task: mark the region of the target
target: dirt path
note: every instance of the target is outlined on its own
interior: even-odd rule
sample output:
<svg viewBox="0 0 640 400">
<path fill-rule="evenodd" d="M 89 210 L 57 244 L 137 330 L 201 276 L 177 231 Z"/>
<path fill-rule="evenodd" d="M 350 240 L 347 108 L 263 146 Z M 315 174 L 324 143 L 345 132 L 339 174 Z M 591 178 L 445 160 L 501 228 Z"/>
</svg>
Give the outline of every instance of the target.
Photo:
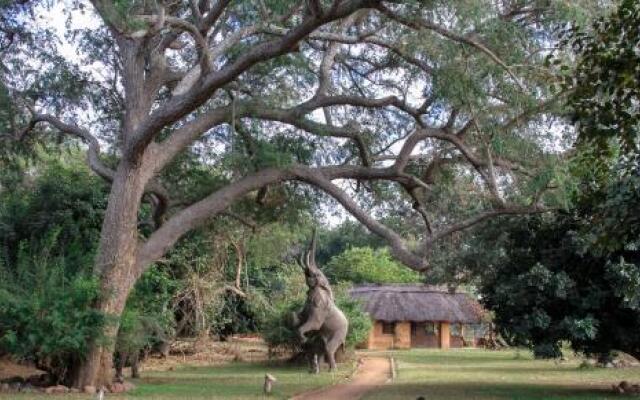
<svg viewBox="0 0 640 400">
<path fill-rule="evenodd" d="M 378 357 L 368 357 L 362 359 L 355 376 L 348 382 L 317 390 L 301 394 L 291 399 L 294 400 L 348 400 L 359 399 L 366 393 L 387 382 L 390 378 L 390 364 L 388 358 Z"/>
</svg>

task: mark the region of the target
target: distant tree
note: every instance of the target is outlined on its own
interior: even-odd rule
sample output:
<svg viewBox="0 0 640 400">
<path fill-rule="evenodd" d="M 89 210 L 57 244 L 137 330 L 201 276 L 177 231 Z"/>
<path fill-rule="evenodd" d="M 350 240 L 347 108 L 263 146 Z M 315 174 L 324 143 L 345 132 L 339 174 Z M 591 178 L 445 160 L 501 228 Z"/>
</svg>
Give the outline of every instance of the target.
<svg viewBox="0 0 640 400">
<path fill-rule="evenodd" d="M 378 236 L 372 234 L 361 224 L 356 221 L 349 220 L 345 220 L 340 225 L 319 231 L 319 238 L 317 258 L 320 265 L 325 265 L 335 256 L 342 253 L 351 247 L 363 247 L 378 248 L 386 246 L 386 242 Z"/>
<path fill-rule="evenodd" d="M 394 260 L 386 249 L 380 249 L 374 250 L 365 246 L 364 248 L 350 248 L 332 258 L 323 270 L 331 282 L 347 282 L 353 284 L 358 284 L 369 283 L 374 284 L 397 283 L 416 283 L 421 281 L 421 275 L 406 268 L 406 267 Z"/>
</svg>

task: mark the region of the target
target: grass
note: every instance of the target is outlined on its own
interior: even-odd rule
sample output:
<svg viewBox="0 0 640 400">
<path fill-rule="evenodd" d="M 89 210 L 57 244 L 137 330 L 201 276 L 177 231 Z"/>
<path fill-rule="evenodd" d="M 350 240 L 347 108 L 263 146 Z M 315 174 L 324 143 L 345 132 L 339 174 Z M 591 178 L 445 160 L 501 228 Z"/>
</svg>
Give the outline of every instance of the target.
<svg viewBox="0 0 640 400">
<path fill-rule="evenodd" d="M 624 380 L 636 382 L 640 381 L 640 368 L 613 369 L 592 367 L 584 368 L 580 367 L 582 360 L 576 357 L 560 363 L 552 361 L 534 360 L 529 352 L 513 350 L 501 351 L 491 351 L 467 349 L 445 351 L 416 349 L 409 351 L 398 351 L 390 353 L 397 359 L 397 379 L 392 383 L 365 396 L 365 400 L 392 400 L 396 399 L 413 400 L 421 396 L 430 400 L 475 399 L 479 400 L 500 399 L 555 399 L 572 400 L 595 399 L 620 399 L 620 395 L 613 395 L 610 386 Z"/>
<path fill-rule="evenodd" d="M 571 358 L 566 362 L 534 360 L 529 352 L 516 350 L 492 351 L 465 349 L 444 351 L 415 349 L 410 351 L 400 351 L 374 354 L 393 355 L 397 362 L 398 375 L 394 382 L 373 391 L 366 396 L 364 400 L 414 400 L 420 396 L 430 400 L 474 399 L 480 400 L 499 399 L 537 400 L 546 399 L 581 400 L 590 399 L 621 399 L 610 391 L 611 385 L 626 380 L 633 382 L 640 382 L 640 368 L 612 369 L 590 367 L 581 369 L 581 358 Z M 143 372 L 143 378 L 133 382 L 138 386 L 134 391 L 120 396 L 108 396 L 107 400 L 139 400 L 153 399 L 164 400 L 239 399 L 263 399 L 262 386 L 265 373 L 270 372 L 278 378 L 273 395 L 268 399 L 284 399 L 305 391 L 342 382 L 352 373 L 353 364 L 343 364 L 335 375 L 324 372 L 319 375 L 309 375 L 304 366 L 296 366 L 280 363 L 274 364 L 256 362 L 252 363 L 234 363 L 205 367 L 184 367 L 169 371 Z M 50 396 L 30 394 L 0 394 L 0 400 L 91 399 L 95 398 L 87 395 Z"/>
<path fill-rule="evenodd" d="M 178 368 L 173 371 L 155 371 L 143 372 L 143 378 L 131 381 L 137 385 L 136 389 L 124 395 L 108 395 L 105 400 L 130 400 L 141 399 L 176 400 L 227 399 L 232 400 L 264 399 L 262 388 L 265 373 L 272 373 L 278 380 L 269 399 L 285 399 L 302 392 L 325 386 L 339 383 L 347 379 L 353 371 L 353 363 L 345 363 L 340 366 L 337 373 L 331 374 L 324 370 L 321 374 L 315 375 L 309 374 L 305 366 L 297 366 L 280 363 L 232 363 L 224 365 L 207 367 L 192 367 Z M 96 397 L 82 394 L 57 396 L 38 394 L 0 394 L 0 400 L 14 399 L 18 400 L 77 399 L 93 399 Z"/>
</svg>

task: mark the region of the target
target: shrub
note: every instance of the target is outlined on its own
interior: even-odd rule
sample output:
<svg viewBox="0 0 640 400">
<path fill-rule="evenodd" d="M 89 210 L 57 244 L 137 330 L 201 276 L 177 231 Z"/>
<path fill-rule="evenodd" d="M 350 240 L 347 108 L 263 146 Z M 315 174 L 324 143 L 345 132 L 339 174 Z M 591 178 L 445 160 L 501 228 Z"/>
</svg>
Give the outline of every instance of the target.
<svg viewBox="0 0 640 400">
<path fill-rule="evenodd" d="M 172 298 L 178 287 L 178 282 L 170 276 L 170 272 L 161 266 L 157 266 L 148 270 L 143 274 L 129 297 L 124 311 L 121 317 L 115 349 L 117 353 L 132 355 L 146 348 L 151 348 L 167 343 L 174 334 L 175 326 L 175 319 L 171 305 Z"/>
<path fill-rule="evenodd" d="M 91 276 L 92 264 L 106 201 L 106 186 L 86 168 L 78 168 L 81 159 L 70 153 L 68 161 L 46 161 L 46 153 L 25 175 L 0 190 L 0 353 L 7 353 L 18 359 L 30 361 L 51 374 L 57 381 L 67 383 L 71 378 L 72 368 L 78 365 L 87 352 L 90 341 L 100 339 L 105 318 L 90 307 L 98 298 L 98 282 Z"/>
<path fill-rule="evenodd" d="M 0 263 L 0 341 L 1 350 L 19 359 L 33 362 L 37 367 L 50 373 L 57 382 L 66 382 L 71 378 L 69 368 L 78 364 L 88 351 L 90 341 L 99 337 L 105 318 L 91 307 L 98 297 L 98 284 L 95 279 L 79 274 L 71 278 L 65 276 L 66 263 L 62 257 L 50 259 L 47 256 L 52 246 L 58 245 L 53 234 L 47 245 L 36 249 L 23 245 L 19 253 L 16 272 L 12 274 L 4 263 Z"/>
</svg>

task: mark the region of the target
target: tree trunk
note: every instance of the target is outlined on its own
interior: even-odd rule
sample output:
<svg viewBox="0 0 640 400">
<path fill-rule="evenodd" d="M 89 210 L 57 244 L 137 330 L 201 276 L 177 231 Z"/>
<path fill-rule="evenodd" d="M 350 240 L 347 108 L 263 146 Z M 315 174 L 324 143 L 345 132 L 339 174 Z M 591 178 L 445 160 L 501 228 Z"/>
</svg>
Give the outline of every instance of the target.
<svg viewBox="0 0 640 400">
<path fill-rule="evenodd" d="M 103 337 L 91 344 L 87 357 L 72 373 L 73 386 L 80 388 L 91 386 L 98 388 L 112 383 L 113 375 L 113 353 L 119 326 L 119 319 L 125 306 L 127 298 L 140 273 L 135 267 L 137 244 L 137 224 L 139 207 L 145 183 L 139 167 L 121 164 L 114 179 L 102 228 L 100 243 L 95 264 L 95 272 L 100 281 L 100 298 L 94 307 L 108 317 L 103 332 Z"/>
</svg>

